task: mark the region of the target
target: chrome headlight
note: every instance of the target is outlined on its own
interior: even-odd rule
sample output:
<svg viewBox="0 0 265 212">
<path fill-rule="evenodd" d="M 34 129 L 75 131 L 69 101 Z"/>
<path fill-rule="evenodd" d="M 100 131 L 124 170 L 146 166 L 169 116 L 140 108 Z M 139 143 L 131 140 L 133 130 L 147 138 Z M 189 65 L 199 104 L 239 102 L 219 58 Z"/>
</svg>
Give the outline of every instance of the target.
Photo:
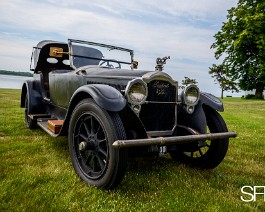
<svg viewBox="0 0 265 212">
<path fill-rule="evenodd" d="M 127 84 L 126 91 L 125 91 L 128 102 L 134 105 L 139 105 L 144 103 L 147 97 L 147 92 L 148 92 L 146 83 L 140 79 L 135 79 L 131 81 Z"/>
<path fill-rule="evenodd" d="M 182 99 L 184 104 L 189 106 L 193 106 L 197 105 L 198 102 L 200 97 L 200 93 L 199 88 L 195 85 L 191 85 L 187 86 L 184 90 L 182 94 Z"/>
</svg>

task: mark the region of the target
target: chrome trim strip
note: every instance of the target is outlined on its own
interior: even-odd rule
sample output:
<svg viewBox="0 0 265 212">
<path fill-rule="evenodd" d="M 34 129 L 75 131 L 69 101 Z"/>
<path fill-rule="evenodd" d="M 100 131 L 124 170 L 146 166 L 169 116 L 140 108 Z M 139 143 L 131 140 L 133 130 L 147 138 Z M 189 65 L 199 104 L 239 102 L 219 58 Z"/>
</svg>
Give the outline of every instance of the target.
<svg viewBox="0 0 265 212">
<path fill-rule="evenodd" d="M 164 102 L 150 101 L 145 101 L 145 104 L 178 104 L 178 102 Z"/>
</svg>

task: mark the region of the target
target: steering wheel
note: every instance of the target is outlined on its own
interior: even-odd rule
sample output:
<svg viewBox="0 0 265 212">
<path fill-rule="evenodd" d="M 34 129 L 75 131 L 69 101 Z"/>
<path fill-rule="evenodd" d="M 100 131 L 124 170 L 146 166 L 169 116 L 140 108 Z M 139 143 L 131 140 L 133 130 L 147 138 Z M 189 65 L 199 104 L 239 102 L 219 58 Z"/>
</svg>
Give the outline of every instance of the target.
<svg viewBox="0 0 265 212">
<path fill-rule="evenodd" d="M 106 64 L 106 67 L 113 68 L 114 68 L 114 66 L 115 65 L 111 64 L 113 62 L 118 64 L 117 68 L 116 66 L 115 68 L 116 68 L 120 69 L 121 67 L 121 65 L 117 60 L 111 59 L 111 61 L 107 60 L 102 61 L 99 65 L 100 66 L 104 66 L 102 65 Z"/>
</svg>

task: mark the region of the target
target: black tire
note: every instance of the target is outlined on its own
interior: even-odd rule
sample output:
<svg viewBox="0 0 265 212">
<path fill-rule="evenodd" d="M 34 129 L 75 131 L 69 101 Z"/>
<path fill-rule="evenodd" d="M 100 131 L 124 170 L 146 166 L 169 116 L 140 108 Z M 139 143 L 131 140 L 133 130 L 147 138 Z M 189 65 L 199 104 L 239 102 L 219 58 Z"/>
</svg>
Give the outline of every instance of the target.
<svg viewBox="0 0 265 212">
<path fill-rule="evenodd" d="M 187 164 L 196 167 L 204 169 L 212 169 L 216 167 L 221 163 L 225 156 L 227 152 L 229 143 L 229 139 L 217 139 L 219 140 L 206 141 L 206 146 L 202 147 L 198 147 L 199 142 L 189 143 L 191 144 L 178 145 L 176 151 L 170 153 L 171 157 L 176 160 Z M 227 132 L 228 130 L 226 125 L 223 119 L 218 112 L 213 109 L 209 107 L 205 107 L 204 109 L 206 117 L 207 122 L 207 126 L 209 131 L 208 133 L 212 133 Z"/>
<path fill-rule="evenodd" d="M 112 189 L 118 186 L 124 175 L 127 162 L 127 150 L 114 148 L 112 145 L 115 140 L 126 139 L 126 136 L 124 128 L 119 116 L 117 113 L 108 112 L 100 107 L 91 99 L 85 99 L 76 106 L 71 117 L 68 134 L 68 139 L 70 155 L 73 166 L 76 172 L 82 180 L 91 185 L 99 188 Z"/>
<path fill-rule="evenodd" d="M 30 105 L 29 104 L 28 97 L 29 99 L 28 94 L 29 96 L 28 92 L 25 97 L 25 122 L 26 126 L 30 129 L 35 129 L 37 125 L 37 124 L 36 120 L 33 120 L 28 117 Z"/>
</svg>

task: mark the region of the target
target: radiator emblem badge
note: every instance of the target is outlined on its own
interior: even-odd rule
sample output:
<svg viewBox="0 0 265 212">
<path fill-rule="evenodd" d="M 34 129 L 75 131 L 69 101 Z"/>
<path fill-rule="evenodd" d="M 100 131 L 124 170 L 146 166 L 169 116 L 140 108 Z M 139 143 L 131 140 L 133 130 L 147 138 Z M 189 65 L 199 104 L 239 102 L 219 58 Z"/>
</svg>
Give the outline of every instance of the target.
<svg viewBox="0 0 265 212">
<path fill-rule="evenodd" d="M 155 90 L 156 90 L 156 94 L 159 95 L 165 95 L 166 93 L 166 91 L 169 87 L 169 85 L 161 82 L 160 81 L 156 81 L 153 86 L 154 86 Z"/>
</svg>

